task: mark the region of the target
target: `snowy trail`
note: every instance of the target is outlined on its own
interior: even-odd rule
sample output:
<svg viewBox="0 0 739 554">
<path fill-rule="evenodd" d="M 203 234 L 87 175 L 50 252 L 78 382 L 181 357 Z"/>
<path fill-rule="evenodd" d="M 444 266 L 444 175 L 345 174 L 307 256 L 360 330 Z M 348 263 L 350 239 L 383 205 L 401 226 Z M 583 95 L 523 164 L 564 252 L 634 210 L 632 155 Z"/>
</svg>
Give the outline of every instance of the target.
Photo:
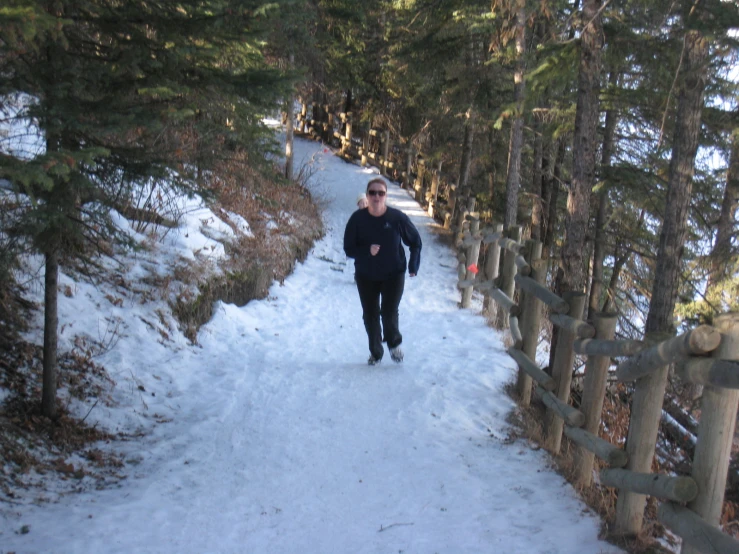
<svg viewBox="0 0 739 554">
<path fill-rule="evenodd" d="M 424 243 L 419 277 L 407 278 L 400 319 L 406 362 L 394 365 L 387 354 L 381 365 L 371 368 L 365 362 L 368 353 L 351 263 L 347 263 L 342 249 L 343 227 L 373 170 L 359 168 L 325 153 L 319 144 L 298 141 L 297 160 L 317 153 L 317 185 L 327 206 L 325 217 L 327 235 L 282 286 L 274 283 L 268 299 L 240 307 L 220 305 L 213 320 L 200 333 L 201 348 L 185 348 L 167 363 L 172 380 L 169 397 L 178 406 L 176 418 L 130 449 L 144 449 L 141 462 L 120 488 L 69 495 L 55 503 L 29 507 L 1 525 L 0 552 L 119 553 L 498 553 L 611 553 L 619 550 L 597 539 L 600 520 L 586 512 L 568 484 L 549 468 L 546 455 L 521 441 L 506 445 L 506 414 L 515 407 L 501 388 L 514 376 L 514 362 L 506 355 L 498 335 L 476 313 L 457 309 L 456 257 L 434 238 L 435 225 L 405 192 L 391 184 L 388 203 L 406 211 L 418 227 Z M 23 535 L 10 531 L 28 523 L 31 532 Z"/>
</svg>

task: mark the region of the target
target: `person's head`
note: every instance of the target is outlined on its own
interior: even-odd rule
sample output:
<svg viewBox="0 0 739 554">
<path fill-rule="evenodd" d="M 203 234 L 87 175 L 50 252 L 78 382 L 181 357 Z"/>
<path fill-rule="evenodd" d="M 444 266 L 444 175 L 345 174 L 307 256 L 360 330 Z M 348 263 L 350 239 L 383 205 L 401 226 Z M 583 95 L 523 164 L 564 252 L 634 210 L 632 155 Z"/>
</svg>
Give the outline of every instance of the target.
<svg viewBox="0 0 739 554">
<path fill-rule="evenodd" d="M 360 209 L 364 209 L 368 207 L 368 201 L 365 193 L 363 193 L 358 196 L 357 201 L 357 208 Z"/>
<path fill-rule="evenodd" d="M 367 197 L 369 204 L 370 211 L 375 212 L 384 210 L 387 191 L 387 183 L 381 178 L 374 178 L 367 183 Z"/>
</svg>

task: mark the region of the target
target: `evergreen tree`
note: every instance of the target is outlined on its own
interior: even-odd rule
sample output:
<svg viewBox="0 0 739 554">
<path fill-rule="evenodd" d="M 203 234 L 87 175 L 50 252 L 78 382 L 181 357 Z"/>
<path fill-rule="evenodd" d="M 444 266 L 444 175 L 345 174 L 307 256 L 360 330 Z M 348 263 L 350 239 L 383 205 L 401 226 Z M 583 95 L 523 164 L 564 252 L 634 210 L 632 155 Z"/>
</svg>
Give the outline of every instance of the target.
<svg viewBox="0 0 739 554">
<path fill-rule="evenodd" d="M 0 70 L 4 76 L 0 96 L 22 93 L 31 100 L 23 116 L 35 122 L 46 149 L 35 157 L 22 158 L 1 154 L 0 176 L 9 180 L 16 191 L 34 200 L 18 230 L 30 238 L 46 259 L 43 414 L 56 416 L 57 283 L 60 258 L 65 254 L 79 255 L 87 242 L 110 237 L 106 206 L 123 207 L 135 183 L 150 179 L 172 179 L 181 186 L 194 187 L 192 179 L 213 164 L 219 149 L 230 142 L 254 149 L 264 135 L 259 117 L 280 91 L 279 75 L 265 64 L 260 52 L 260 26 L 272 4 L 213 0 L 202 2 L 111 2 L 104 0 L 42 2 L 26 0 L 11 0 L 2 11 L 3 22 L 0 26 Z"/>
</svg>

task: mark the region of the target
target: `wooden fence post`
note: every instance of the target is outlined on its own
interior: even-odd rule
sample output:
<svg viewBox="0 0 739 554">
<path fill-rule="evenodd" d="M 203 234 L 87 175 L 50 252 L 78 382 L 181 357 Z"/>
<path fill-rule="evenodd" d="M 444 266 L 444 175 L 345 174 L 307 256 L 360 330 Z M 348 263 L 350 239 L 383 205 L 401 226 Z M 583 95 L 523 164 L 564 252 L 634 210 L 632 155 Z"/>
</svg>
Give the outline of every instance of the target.
<svg viewBox="0 0 739 554">
<path fill-rule="evenodd" d="M 351 112 L 345 114 L 345 120 L 344 118 L 345 127 L 345 131 L 344 140 L 342 143 L 341 153 L 345 155 L 351 151 L 352 141 L 352 116 Z"/>
<path fill-rule="evenodd" d="M 436 166 L 432 172 L 432 178 L 429 191 L 427 195 L 428 209 L 428 215 L 434 219 L 434 212 L 438 197 L 438 191 L 441 173 L 442 164 L 442 160 L 438 160 Z"/>
<path fill-rule="evenodd" d="M 514 277 L 516 273 L 516 268 L 515 261 L 516 253 L 506 249 L 503 253 L 503 264 L 501 285 L 500 290 L 510 298 L 513 299 L 515 288 L 515 284 Z M 502 329 L 508 327 L 508 313 L 499 307 L 496 322 L 496 329 Z M 515 242 L 520 242 L 521 234 L 521 226 L 510 226 L 507 232 L 506 236 Z"/>
<path fill-rule="evenodd" d="M 436 204 L 436 200 L 435 187 L 438 191 L 438 185 L 439 175 L 436 169 L 433 169 L 431 173 L 432 177 L 431 187 L 425 196 L 427 204 L 427 213 L 433 220 L 434 216 L 434 209 Z"/>
<path fill-rule="evenodd" d="M 449 185 L 448 199 L 447 210 L 444 217 L 444 229 L 451 229 L 452 225 L 453 216 L 457 199 L 457 189 L 456 185 Z"/>
<path fill-rule="evenodd" d="M 574 350 L 574 340 L 577 338 L 573 332 L 561 327 L 558 331 L 555 355 L 552 365 L 552 376 L 557 384 L 556 395 L 558 399 L 564 403 L 569 404 L 573 367 L 575 355 Z M 560 451 L 563 428 L 563 421 L 548 412 L 545 417 L 545 448 L 555 455 Z M 569 291 L 562 296 L 569 306 L 568 314 L 575 319 L 581 319 L 587 296 L 582 292 Z"/>
<path fill-rule="evenodd" d="M 466 262 L 467 258 L 465 252 L 458 252 L 457 256 L 458 264 L 458 281 L 464 280 L 466 278 L 467 270 L 466 271 L 467 264 Z"/>
<path fill-rule="evenodd" d="M 468 223 L 466 216 L 474 212 L 476 203 L 476 198 L 473 196 L 471 196 L 466 199 L 466 207 L 461 207 L 459 214 L 459 218 L 458 225 L 455 229 L 455 240 L 463 238 L 465 225 Z"/>
<path fill-rule="evenodd" d="M 390 144 L 390 130 L 384 130 L 382 137 L 381 157 L 380 164 L 380 171 L 383 176 L 387 176 L 387 167 Z"/>
<path fill-rule="evenodd" d="M 476 274 L 469 270 L 470 265 L 478 263 L 481 241 L 482 240 L 477 240 L 472 245 L 467 248 L 466 259 L 467 268 L 465 278 L 468 280 L 475 280 Z M 471 302 L 473 290 L 473 286 L 463 288 L 462 294 L 461 307 L 464 308 L 469 308 Z M 469 230 L 471 238 L 479 233 L 479 218 L 473 217 L 470 222 Z"/>
<path fill-rule="evenodd" d="M 360 154 L 361 156 L 360 161 L 361 167 L 366 167 L 368 160 L 369 145 L 370 139 L 369 129 L 365 129 L 362 135 L 362 146 L 360 150 Z"/>
<path fill-rule="evenodd" d="M 464 215 L 465 207 L 472 195 L 469 187 L 462 189 L 457 189 L 454 209 L 452 215 L 452 228 L 456 233 L 460 227 L 461 228 L 462 223 L 464 220 Z"/>
<path fill-rule="evenodd" d="M 414 150 L 412 145 L 409 140 L 407 147 L 406 154 L 406 169 L 404 178 L 402 184 L 402 188 L 409 190 L 412 188 L 412 178 L 411 178 L 413 167 Z"/>
<path fill-rule="evenodd" d="M 469 196 L 460 196 L 458 195 L 456 204 L 455 213 L 453 217 L 452 230 L 455 235 L 459 235 L 461 229 L 465 220 L 466 213 L 465 208 L 469 201 Z"/>
<path fill-rule="evenodd" d="M 423 183 L 425 170 L 425 160 L 419 157 L 417 161 L 416 178 L 413 186 L 414 190 L 414 197 L 417 202 L 421 205 L 421 192 L 423 187 Z"/>
<path fill-rule="evenodd" d="M 628 457 L 627 469 L 635 472 L 650 473 L 652 465 L 668 376 L 669 363 L 636 381 L 632 399 L 629 427 L 625 449 Z M 615 525 L 615 532 L 619 534 L 633 536 L 641 532 L 646 501 L 645 495 L 623 490 L 619 490 L 617 499 Z"/>
<path fill-rule="evenodd" d="M 602 355 L 592 355 L 587 358 L 583 387 L 582 401 L 580 410 L 585 416 L 584 430 L 597 436 L 599 431 L 610 363 L 610 357 Z M 591 485 L 594 454 L 589 450 L 578 446 L 575 451 L 574 461 L 575 469 L 574 483 L 580 487 L 587 487 Z M 612 313 L 595 313 L 593 319 L 595 330 L 595 339 L 610 340 L 614 338 L 617 321 L 617 315 Z"/>
<path fill-rule="evenodd" d="M 294 103 L 295 97 L 293 91 L 288 96 L 286 104 L 286 136 L 285 159 L 285 178 L 292 181 L 293 177 L 294 157 Z M 292 59 L 293 54 L 290 54 L 290 58 Z"/>
<path fill-rule="evenodd" d="M 498 277 L 499 273 L 500 254 L 501 250 L 499 242 L 497 240 L 487 245 L 486 249 L 484 271 L 485 281 L 493 281 Z M 483 313 L 486 317 L 491 318 L 494 316 L 493 309 L 494 304 L 488 291 L 484 292 Z M 502 235 L 503 229 L 503 223 L 498 223 L 493 226 L 493 231 Z"/>
<path fill-rule="evenodd" d="M 300 121 L 299 130 L 301 134 L 305 133 L 307 114 L 307 104 L 304 102 L 302 102 L 301 112 L 300 117 Z"/>
<path fill-rule="evenodd" d="M 324 105 L 323 108 L 324 108 L 325 120 L 323 123 L 323 141 L 329 146 L 333 137 L 333 114 L 330 110 L 330 105 Z"/>
<path fill-rule="evenodd" d="M 311 115 L 307 122 L 307 132 L 311 138 L 315 140 L 317 132 L 316 131 L 317 119 L 320 115 L 320 109 L 315 101 L 311 101 L 310 109 Z"/>
<path fill-rule="evenodd" d="M 536 351 L 538 346 L 541 314 L 541 301 L 532 294 L 525 294 L 521 291 L 524 296 L 522 304 L 522 322 L 520 326 L 523 341 L 522 350 L 531 360 L 536 361 Z M 547 262 L 541 262 L 542 242 L 535 240 L 527 240 L 526 245 L 526 258 L 532 270 L 532 278 L 541 284 L 545 282 Z M 517 387 L 521 405 L 525 407 L 530 405 L 532 389 L 532 379 L 529 374 L 519 368 L 517 379 Z"/>
<path fill-rule="evenodd" d="M 739 402 L 739 390 L 722 388 L 708 384 L 704 386 L 697 443 L 693 460 L 692 475 L 698 485 L 699 495 L 687 506 L 709 524 L 718 526 L 721 518 L 724 496 L 734 434 L 737 410 Z M 721 334 L 721 343 L 713 353 L 713 357 L 724 360 L 739 361 L 739 314 L 731 313 L 718 316 L 714 321 L 714 326 Z M 692 554 L 700 551 L 684 543 L 681 554 Z"/>
</svg>

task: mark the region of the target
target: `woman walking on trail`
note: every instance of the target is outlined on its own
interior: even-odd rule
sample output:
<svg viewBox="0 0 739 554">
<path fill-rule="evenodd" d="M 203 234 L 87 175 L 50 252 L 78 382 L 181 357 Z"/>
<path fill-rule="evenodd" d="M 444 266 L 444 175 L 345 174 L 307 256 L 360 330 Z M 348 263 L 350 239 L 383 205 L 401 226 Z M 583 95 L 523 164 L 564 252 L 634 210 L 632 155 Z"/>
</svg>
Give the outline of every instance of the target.
<svg viewBox="0 0 739 554">
<path fill-rule="evenodd" d="M 393 361 L 400 362 L 404 359 L 401 348 L 402 336 L 399 330 L 398 309 L 404 288 L 406 267 L 413 278 L 419 270 L 422 243 L 419 233 L 408 217 L 401 211 L 386 205 L 387 184 L 382 178 L 373 178 L 367 185 L 368 208 L 355 211 L 347 223 L 344 236 L 344 249 L 347 256 L 355 260 L 356 281 L 363 312 L 363 319 L 369 342 L 370 356 L 368 360 L 369 366 L 381 362 L 384 352 L 382 341 L 387 342 Z M 410 248 L 410 259 L 407 264 L 403 243 Z"/>
</svg>

